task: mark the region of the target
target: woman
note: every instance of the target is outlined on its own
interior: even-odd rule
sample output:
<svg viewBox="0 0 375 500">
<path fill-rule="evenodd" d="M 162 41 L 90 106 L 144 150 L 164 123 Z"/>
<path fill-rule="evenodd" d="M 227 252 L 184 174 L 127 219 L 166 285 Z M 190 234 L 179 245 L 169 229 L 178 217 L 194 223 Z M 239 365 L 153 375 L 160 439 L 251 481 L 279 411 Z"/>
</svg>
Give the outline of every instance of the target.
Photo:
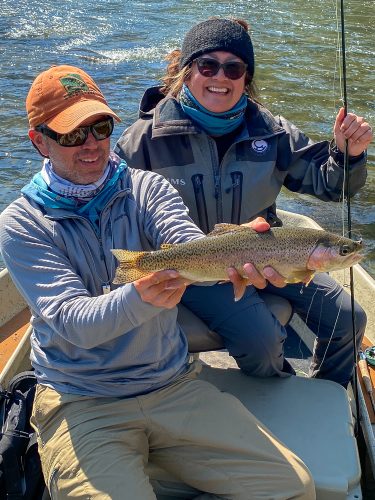
<svg viewBox="0 0 375 500">
<path fill-rule="evenodd" d="M 282 116 L 275 117 L 256 100 L 254 80 L 254 54 L 247 23 L 242 20 L 212 18 L 195 25 L 185 36 L 181 49 L 169 54 L 169 64 L 162 86 L 148 89 L 141 102 L 139 119 L 123 133 L 114 150 L 133 167 L 160 172 L 179 190 L 195 222 L 207 233 L 219 222 L 243 224 L 261 215 L 273 225 L 279 224 L 274 208 L 276 199 L 283 185 L 291 191 L 313 195 L 324 201 L 339 201 L 342 193 L 343 175 L 343 152 L 347 138 L 350 169 L 350 191 L 353 195 L 364 185 L 366 177 L 366 149 L 372 138 L 371 128 L 361 117 L 339 110 L 334 127 L 334 140 L 314 143 Z M 234 303 L 230 285 L 217 285 L 211 288 L 192 286 L 185 292 L 182 302 L 223 337 L 227 349 L 244 371 L 259 376 L 281 375 L 293 371 L 283 358 L 283 345 L 286 331 L 272 315 L 254 286 L 248 286 L 244 298 Z M 317 336 L 311 371 L 312 376 L 334 380 L 346 387 L 352 375 L 353 360 L 350 298 L 338 284 L 326 274 L 318 274 L 303 292 L 300 284 L 283 286 L 282 277 L 267 267 L 259 277 L 250 263 L 244 266 L 251 283 L 270 292 L 286 298 Z M 356 303 L 356 338 L 359 345 L 365 329 L 366 316 L 361 307 Z"/>
</svg>

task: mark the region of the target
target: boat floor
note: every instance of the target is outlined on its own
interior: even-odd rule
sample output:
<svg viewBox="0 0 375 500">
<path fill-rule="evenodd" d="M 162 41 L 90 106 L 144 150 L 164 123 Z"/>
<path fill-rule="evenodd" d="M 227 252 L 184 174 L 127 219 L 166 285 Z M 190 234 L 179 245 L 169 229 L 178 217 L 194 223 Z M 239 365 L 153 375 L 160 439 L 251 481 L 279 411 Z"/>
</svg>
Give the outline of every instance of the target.
<svg viewBox="0 0 375 500">
<path fill-rule="evenodd" d="M 26 307 L 4 324 L 0 326 L 0 373 L 2 372 L 6 364 L 12 356 L 29 326 L 30 312 Z"/>
</svg>

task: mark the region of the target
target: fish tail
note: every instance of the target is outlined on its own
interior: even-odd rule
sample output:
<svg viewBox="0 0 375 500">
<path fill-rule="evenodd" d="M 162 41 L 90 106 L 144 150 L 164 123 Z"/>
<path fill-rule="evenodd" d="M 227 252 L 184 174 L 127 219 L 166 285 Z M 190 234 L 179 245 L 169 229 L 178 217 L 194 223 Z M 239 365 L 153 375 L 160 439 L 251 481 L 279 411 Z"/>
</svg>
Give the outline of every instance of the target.
<svg viewBox="0 0 375 500">
<path fill-rule="evenodd" d="M 149 271 L 145 272 L 138 268 L 139 259 L 146 253 L 141 251 L 132 251 L 116 249 L 112 249 L 112 254 L 113 253 L 120 263 L 116 270 L 115 276 L 112 284 L 120 284 L 132 282 L 140 278 L 149 274 Z"/>
</svg>

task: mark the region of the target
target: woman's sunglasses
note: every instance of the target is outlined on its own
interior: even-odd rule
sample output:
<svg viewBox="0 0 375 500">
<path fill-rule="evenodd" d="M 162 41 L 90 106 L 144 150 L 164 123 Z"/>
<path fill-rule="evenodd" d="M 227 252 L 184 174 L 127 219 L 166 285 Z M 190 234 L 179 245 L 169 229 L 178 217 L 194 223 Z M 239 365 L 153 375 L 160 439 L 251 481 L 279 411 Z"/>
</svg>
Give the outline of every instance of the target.
<svg viewBox="0 0 375 500">
<path fill-rule="evenodd" d="M 219 71 L 222 67 L 226 77 L 232 80 L 236 80 L 241 78 L 244 74 L 248 65 L 240 61 L 236 61 L 221 63 L 215 59 L 203 57 L 195 59 L 199 73 L 206 77 L 210 77 L 215 76 Z"/>
<path fill-rule="evenodd" d="M 112 134 L 114 127 L 114 121 L 112 117 L 108 117 L 88 126 L 79 127 L 68 133 L 64 134 L 60 134 L 50 129 L 45 125 L 38 125 L 35 129 L 45 135 L 57 142 L 60 146 L 67 147 L 74 147 L 82 145 L 86 142 L 90 131 L 95 139 L 99 141 L 106 139 Z"/>
</svg>

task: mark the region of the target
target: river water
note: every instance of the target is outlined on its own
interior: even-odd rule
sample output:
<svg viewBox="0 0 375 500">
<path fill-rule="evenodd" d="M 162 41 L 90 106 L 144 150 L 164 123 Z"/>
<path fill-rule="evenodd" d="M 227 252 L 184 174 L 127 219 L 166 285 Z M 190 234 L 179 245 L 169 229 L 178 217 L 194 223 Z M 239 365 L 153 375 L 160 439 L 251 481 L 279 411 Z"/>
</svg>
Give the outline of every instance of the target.
<svg viewBox="0 0 375 500">
<path fill-rule="evenodd" d="M 19 194 L 19 190 L 40 167 L 40 158 L 31 146 L 27 136 L 27 124 L 24 102 L 30 83 L 38 73 L 53 64 L 70 64 L 82 67 L 93 76 L 103 90 L 112 108 L 116 110 L 123 121 L 114 131 L 113 144 L 124 128 L 136 119 L 139 99 L 147 86 L 156 84 L 165 67 L 164 56 L 171 50 L 179 47 L 184 33 L 195 23 L 213 15 L 242 17 L 250 23 L 256 58 L 256 79 L 262 101 L 273 113 L 281 113 L 314 139 L 330 138 L 335 114 L 341 102 L 340 57 L 338 27 L 340 16 L 336 2 L 327 0 L 311 0 L 304 2 L 281 0 L 162 0 L 154 1 L 126 0 L 81 0 L 43 0 L 0 0 L 0 211 Z M 347 0 L 345 4 L 347 83 L 349 111 L 353 110 L 375 125 L 374 95 L 375 91 L 375 17 L 373 0 Z M 367 247 L 367 254 L 363 265 L 375 278 L 375 149 L 373 144 L 369 151 L 369 172 L 367 184 L 352 200 L 353 233 L 362 237 Z M 324 203 L 309 197 L 282 192 L 278 203 L 280 207 L 312 216 L 326 228 L 341 232 L 344 209 L 340 204 Z"/>
</svg>

